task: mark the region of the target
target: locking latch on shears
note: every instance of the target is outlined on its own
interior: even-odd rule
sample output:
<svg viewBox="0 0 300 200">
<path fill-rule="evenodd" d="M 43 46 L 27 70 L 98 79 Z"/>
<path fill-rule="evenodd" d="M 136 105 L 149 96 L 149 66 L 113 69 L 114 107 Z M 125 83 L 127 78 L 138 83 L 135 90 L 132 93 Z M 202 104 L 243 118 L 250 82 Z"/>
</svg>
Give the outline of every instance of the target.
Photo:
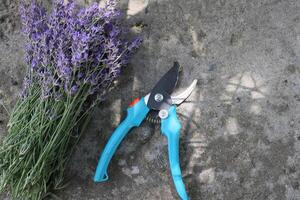
<svg viewBox="0 0 300 200">
<path fill-rule="evenodd" d="M 146 117 L 150 110 L 158 111 L 158 115 L 161 120 L 161 128 L 162 134 L 168 139 L 168 153 L 171 172 L 174 184 L 178 194 L 182 200 L 189 200 L 183 181 L 179 161 L 179 143 L 181 126 L 176 113 L 176 105 L 180 104 L 186 100 L 192 92 L 196 86 L 198 80 L 194 80 L 190 86 L 185 91 L 178 95 L 172 97 L 171 95 L 177 83 L 180 67 L 178 62 L 175 62 L 173 67 L 161 78 L 149 94 L 140 99 L 135 99 L 127 110 L 127 116 L 123 122 L 116 129 L 111 136 L 102 153 L 99 160 L 94 179 L 95 182 L 103 182 L 108 180 L 107 169 L 110 161 L 116 150 L 123 139 L 127 134 L 131 128 L 139 126 Z"/>
</svg>

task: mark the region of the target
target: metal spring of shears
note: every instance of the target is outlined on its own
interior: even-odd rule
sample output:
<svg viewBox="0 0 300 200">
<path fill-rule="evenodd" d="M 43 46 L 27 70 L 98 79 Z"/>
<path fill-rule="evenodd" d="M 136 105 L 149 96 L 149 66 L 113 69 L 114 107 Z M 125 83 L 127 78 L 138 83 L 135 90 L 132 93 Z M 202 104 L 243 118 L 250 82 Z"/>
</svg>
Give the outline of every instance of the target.
<svg viewBox="0 0 300 200">
<path fill-rule="evenodd" d="M 153 124 L 160 124 L 161 123 L 161 119 L 159 118 L 155 118 L 151 116 L 147 116 L 146 119 L 147 121 Z"/>
</svg>

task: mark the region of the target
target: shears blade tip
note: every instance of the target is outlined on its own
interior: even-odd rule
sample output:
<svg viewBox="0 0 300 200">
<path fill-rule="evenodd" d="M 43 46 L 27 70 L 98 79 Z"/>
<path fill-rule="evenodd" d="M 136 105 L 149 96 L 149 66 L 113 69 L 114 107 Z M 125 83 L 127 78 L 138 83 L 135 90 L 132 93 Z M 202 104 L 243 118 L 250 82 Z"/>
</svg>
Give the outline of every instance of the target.
<svg viewBox="0 0 300 200">
<path fill-rule="evenodd" d="M 175 96 L 171 96 L 172 102 L 172 104 L 174 104 L 178 105 L 185 101 L 191 94 L 192 92 L 195 88 L 197 84 L 198 79 L 194 79 L 192 83 L 181 93 Z"/>
<path fill-rule="evenodd" d="M 178 61 L 175 61 L 173 67 L 173 68 L 177 68 L 177 71 L 180 72 L 183 70 L 182 64 L 181 66 Z"/>
</svg>

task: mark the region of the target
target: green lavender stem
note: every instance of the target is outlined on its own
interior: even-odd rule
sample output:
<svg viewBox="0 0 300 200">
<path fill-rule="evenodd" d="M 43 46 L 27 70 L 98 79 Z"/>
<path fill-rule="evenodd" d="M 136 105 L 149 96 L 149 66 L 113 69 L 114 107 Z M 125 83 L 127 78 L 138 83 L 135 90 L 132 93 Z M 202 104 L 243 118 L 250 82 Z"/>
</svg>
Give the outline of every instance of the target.
<svg viewBox="0 0 300 200">
<path fill-rule="evenodd" d="M 86 102 L 88 96 L 87 87 L 83 85 L 75 96 L 67 96 L 65 101 L 57 101 L 50 99 L 41 99 L 39 87 L 33 87 L 30 95 L 26 98 L 19 101 L 16 106 L 11 115 L 7 137 L 4 139 L 0 148 L 0 192 L 8 187 L 13 199 L 40 199 L 44 197 L 49 190 L 61 188 L 63 183 L 64 170 L 70 155 L 70 146 L 80 137 L 73 137 L 72 133 L 75 127 L 81 125 L 79 119 L 89 119 L 88 113 L 82 113 L 84 102 Z"/>
</svg>

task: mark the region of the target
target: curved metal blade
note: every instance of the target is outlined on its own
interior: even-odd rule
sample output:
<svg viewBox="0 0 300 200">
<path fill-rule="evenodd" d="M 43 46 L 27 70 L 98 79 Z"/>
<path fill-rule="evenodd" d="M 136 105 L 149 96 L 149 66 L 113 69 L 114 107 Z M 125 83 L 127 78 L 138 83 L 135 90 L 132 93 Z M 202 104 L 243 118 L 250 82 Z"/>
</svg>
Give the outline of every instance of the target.
<svg viewBox="0 0 300 200">
<path fill-rule="evenodd" d="M 178 62 L 174 62 L 174 66 L 166 73 L 164 75 L 157 83 L 153 89 L 152 90 L 150 94 L 150 95 L 147 106 L 155 110 L 160 110 L 162 106 L 163 107 L 164 107 L 170 104 L 171 105 L 172 104 L 170 95 L 173 91 L 177 83 L 179 71 L 180 66 Z M 162 94 L 163 96 L 163 100 L 164 101 L 160 102 L 155 101 L 155 98 L 154 98 L 156 94 Z"/>
<path fill-rule="evenodd" d="M 176 104 L 178 105 L 185 101 L 190 95 L 195 88 L 197 83 L 197 79 L 194 79 L 193 81 L 188 88 L 187 88 L 181 93 L 175 96 L 171 96 L 172 102 L 172 104 Z"/>
</svg>

